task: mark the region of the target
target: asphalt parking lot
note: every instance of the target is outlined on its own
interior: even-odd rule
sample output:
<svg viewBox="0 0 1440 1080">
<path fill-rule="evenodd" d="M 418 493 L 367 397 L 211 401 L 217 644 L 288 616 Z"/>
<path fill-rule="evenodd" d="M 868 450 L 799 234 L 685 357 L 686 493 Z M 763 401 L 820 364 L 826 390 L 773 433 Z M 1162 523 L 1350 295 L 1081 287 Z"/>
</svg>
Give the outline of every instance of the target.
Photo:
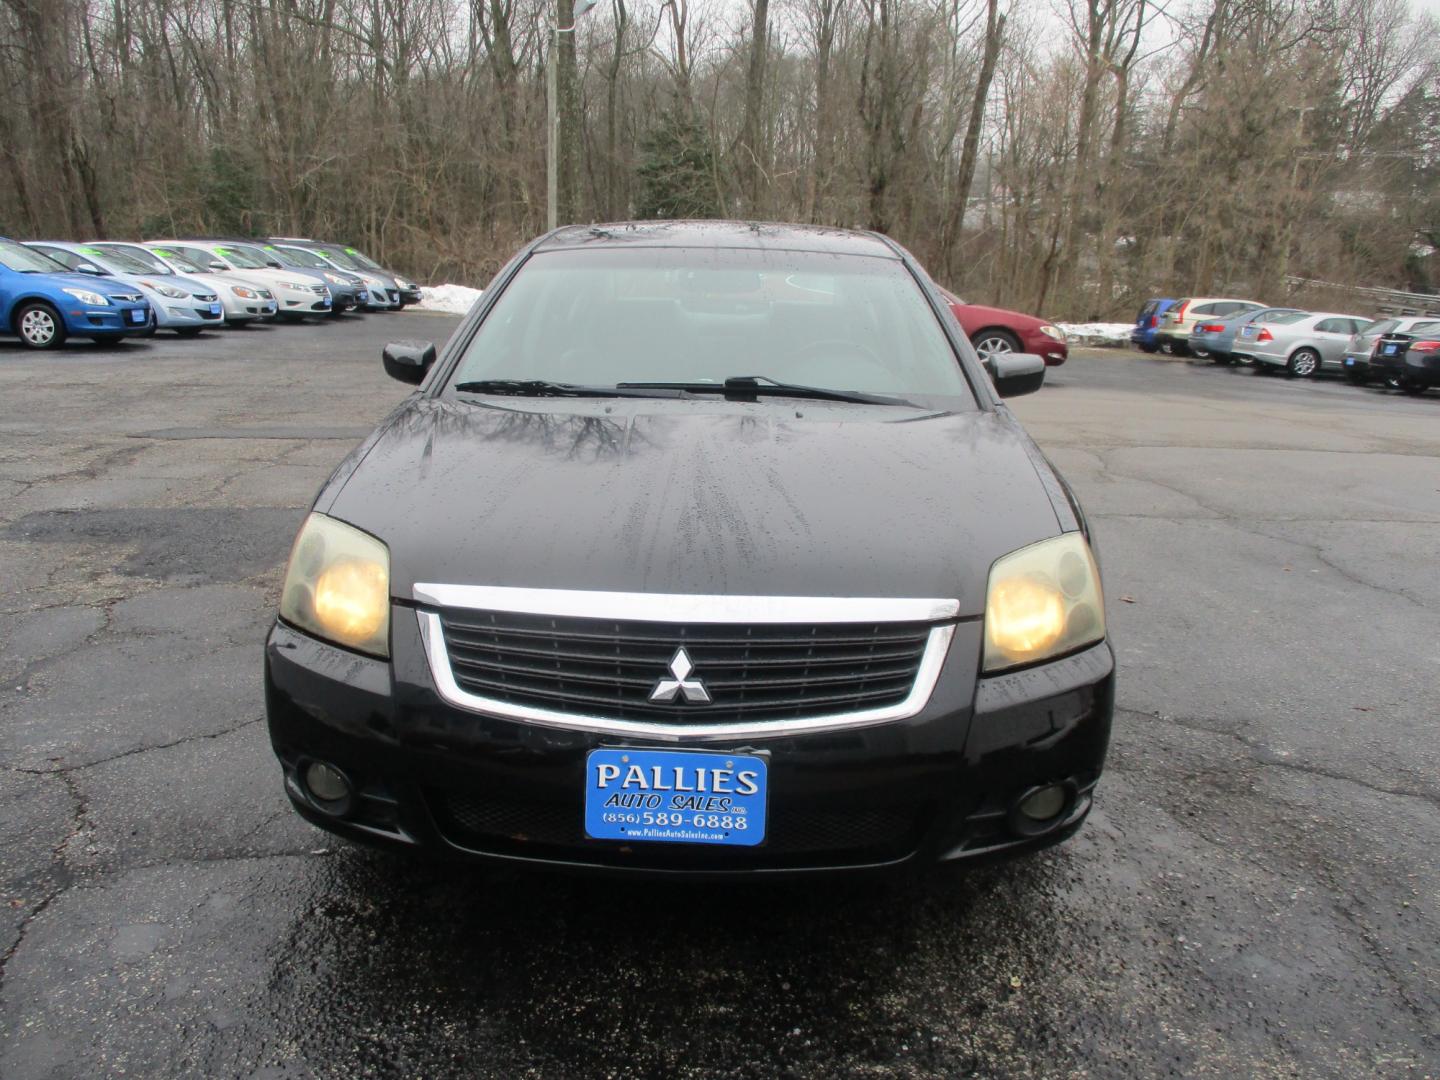
<svg viewBox="0 0 1440 1080">
<path fill-rule="evenodd" d="M 387 339 L 446 337 L 454 318 L 404 313 L 36 355 L 0 344 L 0 1076 L 413 1077 L 771 1076 L 1440 1076 L 1440 593 L 1440 393 L 1421 398 L 1127 353 L 1080 350 L 1016 411 L 1087 502 L 1104 564 L 1121 681 L 1114 744 L 1094 815 L 1074 841 L 1028 860 L 943 874 L 758 885 L 658 885 L 414 864 L 336 844 L 291 814 L 261 719 L 260 651 L 292 533 L 325 475 L 407 391 L 384 377 L 377 353 Z"/>
</svg>

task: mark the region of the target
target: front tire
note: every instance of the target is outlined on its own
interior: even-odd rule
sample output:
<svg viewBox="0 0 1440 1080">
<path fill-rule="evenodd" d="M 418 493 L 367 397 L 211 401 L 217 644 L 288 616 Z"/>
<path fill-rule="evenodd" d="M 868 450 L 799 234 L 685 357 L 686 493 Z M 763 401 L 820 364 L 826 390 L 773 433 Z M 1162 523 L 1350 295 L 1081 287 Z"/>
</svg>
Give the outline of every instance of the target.
<svg viewBox="0 0 1440 1080">
<path fill-rule="evenodd" d="M 1315 350 L 1308 348 L 1302 348 L 1295 351 L 1290 357 L 1287 364 L 1287 374 L 1292 377 L 1318 377 L 1321 361 L 1319 354 Z"/>
<path fill-rule="evenodd" d="M 57 310 L 47 303 L 31 302 L 22 306 L 15 316 L 15 329 L 23 345 L 36 350 L 56 349 L 63 345 L 67 336 L 65 325 Z"/>
<path fill-rule="evenodd" d="M 1017 337 L 1006 330 L 990 329 L 978 334 L 973 344 L 982 361 L 988 360 L 994 356 L 1021 352 L 1021 346 Z"/>
</svg>

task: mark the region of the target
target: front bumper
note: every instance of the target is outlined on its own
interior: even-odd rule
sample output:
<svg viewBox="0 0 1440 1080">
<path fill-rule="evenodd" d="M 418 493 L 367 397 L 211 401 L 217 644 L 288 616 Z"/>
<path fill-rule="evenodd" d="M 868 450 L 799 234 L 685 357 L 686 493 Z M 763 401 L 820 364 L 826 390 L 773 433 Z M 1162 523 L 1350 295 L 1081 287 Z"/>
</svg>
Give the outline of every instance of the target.
<svg viewBox="0 0 1440 1080">
<path fill-rule="evenodd" d="M 266 644 L 265 681 L 269 729 L 292 804 L 311 822 L 352 839 L 457 856 L 616 872 L 663 874 L 752 874 L 870 868 L 981 857 L 1040 848 L 1070 835 L 1087 814 L 1108 746 L 1113 705 L 1113 655 L 1107 642 L 1032 669 L 977 681 L 973 674 L 981 634 L 978 621 L 959 622 L 945 668 L 926 708 L 910 719 L 828 732 L 752 737 L 703 747 L 770 754 L 768 832 L 764 845 L 750 848 L 590 840 L 583 835 L 583 777 L 586 752 L 600 746 L 658 746 L 658 741 L 546 727 L 458 708 L 442 701 L 433 683 L 412 609 L 396 607 L 391 663 L 362 657 L 276 623 Z M 306 795 L 298 774 L 310 759 L 333 763 L 349 776 L 357 793 L 345 818 L 332 817 Z M 1071 799 L 1048 831 L 1038 834 L 1012 825 L 1014 802 L 1026 791 L 1052 782 L 1066 785 Z"/>
<path fill-rule="evenodd" d="M 1044 360 L 1047 366 L 1059 366 L 1064 364 L 1068 358 L 1068 344 L 1042 334 L 1034 334 L 1032 338 L 1024 343 L 1027 352 L 1041 356 Z"/>
<path fill-rule="evenodd" d="M 128 303 L 114 301 L 105 307 L 79 306 L 63 308 L 61 313 L 65 323 L 67 334 L 95 338 L 119 338 L 129 336 L 138 336 L 153 332 L 155 318 L 149 303 Z"/>
</svg>

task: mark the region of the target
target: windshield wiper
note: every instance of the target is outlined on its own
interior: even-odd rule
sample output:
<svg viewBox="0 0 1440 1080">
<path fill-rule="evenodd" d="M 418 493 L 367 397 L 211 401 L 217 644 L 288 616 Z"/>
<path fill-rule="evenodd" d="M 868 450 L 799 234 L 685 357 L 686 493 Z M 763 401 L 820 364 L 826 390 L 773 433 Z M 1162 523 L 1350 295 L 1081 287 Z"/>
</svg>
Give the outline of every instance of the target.
<svg viewBox="0 0 1440 1080">
<path fill-rule="evenodd" d="M 878 395 L 782 382 L 766 376 L 730 376 L 721 383 L 684 382 L 620 383 L 621 388 L 667 389 L 680 390 L 692 393 L 722 393 L 729 397 L 752 399 L 760 395 L 794 397 L 822 400 L 881 405 L 916 407 L 913 402 L 894 396 Z"/>
<path fill-rule="evenodd" d="M 675 398 L 692 396 L 683 388 L 658 385 L 651 387 L 580 385 L 541 380 L 486 379 L 460 382 L 452 386 L 455 391 L 498 396 L 544 397 L 660 397 Z"/>
</svg>

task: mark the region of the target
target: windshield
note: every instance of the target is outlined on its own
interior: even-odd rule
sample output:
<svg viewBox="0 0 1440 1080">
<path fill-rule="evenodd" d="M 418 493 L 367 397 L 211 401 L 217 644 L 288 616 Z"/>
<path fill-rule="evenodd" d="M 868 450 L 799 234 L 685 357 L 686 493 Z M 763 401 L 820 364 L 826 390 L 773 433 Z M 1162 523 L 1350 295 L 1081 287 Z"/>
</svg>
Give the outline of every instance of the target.
<svg viewBox="0 0 1440 1080">
<path fill-rule="evenodd" d="M 67 272 L 66 267 L 44 254 L 15 242 L 7 240 L 0 240 L 0 264 L 12 271 L 23 273 L 41 273 L 50 274 Z"/>
<path fill-rule="evenodd" d="M 130 274 L 147 274 L 153 272 L 147 264 L 133 257 L 122 254 L 110 254 L 92 246 L 81 246 L 72 249 L 78 254 L 91 261 L 103 269 L 113 273 Z"/>
<path fill-rule="evenodd" d="M 329 265 L 324 259 L 312 252 L 295 248 L 268 248 L 276 257 L 289 266 L 328 269 Z"/>
<path fill-rule="evenodd" d="M 177 253 L 169 253 L 165 257 L 178 273 L 187 274 L 205 274 L 210 272 L 207 268 L 192 261 L 184 256 Z"/>
<path fill-rule="evenodd" d="M 916 281 L 900 261 L 887 258 L 787 251 L 648 249 L 546 252 L 532 256 L 504 291 L 466 349 L 451 381 L 540 380 L 596 386 L 649 382 L 720 385 L 730 377 L 755 376 L 812 387 L 896 395 L 970 396 L 969 388 L 947 337 Z"/>
<path fill-rule="evenodd" d="M 356 270 L 364 269 L 355 259 L 338 250 L 328 248 L 320 250 L 320 254 L 333 263 L 345 269 Z"/>
<path fill-rule="evenodd" d="M 161 275 L 171 275 L 175 272 L 162 260 L 152 252 L 123 245 L 105 244 L 96 244 L 91 246 L 103 255 L 109 263 L 119 266 L 131 263 L 142 264 L 143 272 Z"/>
<path fill-rule="evenodd" d="M 258 251 L 247 248 L 240 248 L 228 245 L 221 246 L 217 245 L 214 250 L 235 266 L 244 269 L 266 269 L 268 264 Z"/>
<path fill-rule="evenodd" d="M 355 249 L 347 247 L 343 249 L 343 254 L 348 257 L 350 262 L 361 268 L 379 271 L 383 271 L 383 267 L 372 259 Z"/>
</svg>

